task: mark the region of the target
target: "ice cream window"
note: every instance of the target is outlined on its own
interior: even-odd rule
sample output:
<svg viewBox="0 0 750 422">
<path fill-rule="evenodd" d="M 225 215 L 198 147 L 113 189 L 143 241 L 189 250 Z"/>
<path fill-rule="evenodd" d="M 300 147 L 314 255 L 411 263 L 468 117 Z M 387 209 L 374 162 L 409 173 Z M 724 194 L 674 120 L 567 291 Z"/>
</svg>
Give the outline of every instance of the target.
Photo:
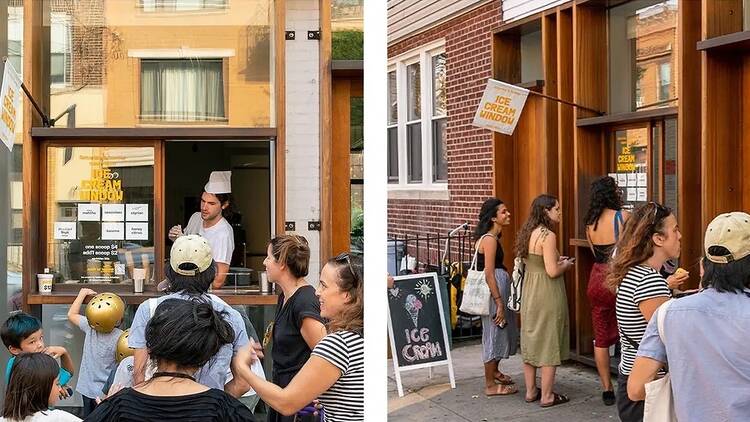
<svg viewBox="0 0 750 422">
<path fill-rule="evenodd" d="M 46 227 L 39 232 L 45 240 L 46 247 L 44 264 L 54 276 L 55 291 L 78 290 L 81 284 L 132 285 L 134 279 L 143 277 L 146 285 L 152 284 L 156 260 L 154 244 L 155 150 L 153 146 L 48 146 L 43 149 L 42 157 L 46 163 L 43 182 L 45 204 L 42 219 Z"/>
<path fill-rule="evenodd" d="M 678 207 L 677 196 L 677 120 L 672 117 L 632 126 L 614 128 L 611 132 L 611 158 L 608 174 L 616 180 L 620 189 L 625 209 L 631 209 L 648 201 L 657 201 L 677 212 Z"/>
</svg>

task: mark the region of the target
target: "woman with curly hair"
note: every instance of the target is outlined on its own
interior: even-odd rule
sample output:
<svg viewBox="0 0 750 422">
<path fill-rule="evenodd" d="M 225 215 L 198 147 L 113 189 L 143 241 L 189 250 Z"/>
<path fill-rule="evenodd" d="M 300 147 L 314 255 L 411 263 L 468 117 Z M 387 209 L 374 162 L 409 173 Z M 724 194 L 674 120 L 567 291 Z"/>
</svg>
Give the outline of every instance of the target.
<svg viewBox="0 0 750 422">
<path fill-rule="evenodd" d="M 484 271 L 486 280 L 492 296 L 490 303 L 490 314 L 482 317 L 482 338 L 485 381 L 485 394 L 489 396 L 515 394 L 518 389 L 511 378 L 499 370 L 500 359 L 506 359 L 517 352 L 518 332 L 515 313 L 505 308 L 510 292 L 510 278 L 504 263 L 504 254 L 500 240 L 502 228 L 510 224 L 510 213 L 506 205 L 498 198 L 490 198 L 483 203 L 479 215 L 479 221 L 475 229 L 477 257 L 477 270 Z"/>
<path fill-rule="evenodd" d="M 526 401 L 530 403 L 539 400 L 542 407 L 549 407 L 569 401 L 566 396 L 553 392 L 553 388 L 556 369 L 569 355 L 569 327 L 567 299 L 563 274 L 574 266 L 574 260 L 560 255 L 557 248 L 557 239 L 552 227 L 560 221 L 561 214 L 559 201 L 553 195 L 543 194 L 533 200 L 529 217 L 517 235 L 515 247 L 516 256 L 525 259 L 526 271 L 523 283 L 521 303 L 521 348 L 524 364 L 524 374 L 526 385 Z M 541 390 L 536 385 L 536 370 L 541 366 Z"/>
<path fill-rule="evenodd" d="M 622 211 L 623 200 L 613 177 L 605 176 L 595 180 L 591 186 L 591 204 L 585 219 L 587 239 L 593 255 L 594 261 L 588 282 L 587 295 L 590 301 L 594 334 L 594 356 L 602 387 L 602 399 L 605 405 L 610 406 L 616 402 L 611 379 L 609 364 L 609 347 L 618 342 L 618 332 L 615 311 L 615 294 L 604 284 L 608 268 L 608 264 L 622 228 L 630 216 L 630 212 Z"/>
<path fill-rule="evenodd" d="M 630 401 L 627 392 L 627 383 L 639 345 L 644 335 L 648 323 L 657 308 L 671 297 L 671 291 L 668 284 L 659 271 L 667 260 L 679 257 L 681 235 L 676 218 L 668 208 L 654 202 L 650 202 L 637 208 L 625 228 L 617 245 L 617 252 L 611 263 L 606 283 L 611 290 L 616 291 L 616 316 L 620 334 L 621 356 L 616 397 L 619 416 L 622 422 L 639 422 L 643 420 L 644 401 Z"/>
</svg>

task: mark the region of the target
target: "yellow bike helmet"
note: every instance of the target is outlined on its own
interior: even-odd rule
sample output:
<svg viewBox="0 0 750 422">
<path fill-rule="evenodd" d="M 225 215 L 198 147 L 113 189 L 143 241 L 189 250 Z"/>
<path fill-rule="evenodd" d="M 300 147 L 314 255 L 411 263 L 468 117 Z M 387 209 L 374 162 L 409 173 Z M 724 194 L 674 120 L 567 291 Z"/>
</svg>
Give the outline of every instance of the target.
<svg viewBox="0 0 750 422">
<path fill-rule="evenodd" d="M 96 331 L 102 333 L 110 333 L 121 320 L 122 320 L 125 308 L 125 305 L 122 299 L 114 293 L 102 293 L 93 297 L 86 308 L 86 316 L 91 327 Z"/>
<path fill-rule="evenodd" d="M 129 328 L 120 335 L 116 347 L 116 354 L 115 356 L 118 363 L 122 361 L 125 358 L 134 355 L 134 349 L 129 347 L 128 344 Z"/>
</svg>

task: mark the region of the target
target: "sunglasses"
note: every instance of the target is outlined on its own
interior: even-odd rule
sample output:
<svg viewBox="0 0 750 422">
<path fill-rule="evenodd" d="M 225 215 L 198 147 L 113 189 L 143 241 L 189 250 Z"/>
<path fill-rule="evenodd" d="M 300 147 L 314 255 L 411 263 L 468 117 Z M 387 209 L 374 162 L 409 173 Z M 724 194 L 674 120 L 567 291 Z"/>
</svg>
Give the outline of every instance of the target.
<svg viewBox="0 0 750 422">
<path fill-rule="evenodd" d="M 651 225 L 655 228 L 659 222 L 670 215 L 669 209 L 656 202 L 650 201 L 647 205 L 653 205 L 654 211 L 651 217 L 652 221 Z"/>
</svg>

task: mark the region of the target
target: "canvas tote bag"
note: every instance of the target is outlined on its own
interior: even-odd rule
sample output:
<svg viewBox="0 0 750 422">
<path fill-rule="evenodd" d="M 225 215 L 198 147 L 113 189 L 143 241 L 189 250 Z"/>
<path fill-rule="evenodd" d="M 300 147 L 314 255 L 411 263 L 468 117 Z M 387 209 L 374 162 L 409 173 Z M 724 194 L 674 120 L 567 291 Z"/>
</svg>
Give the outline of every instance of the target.
<svg viewBox="0 0 750 422">
<path fill-rule="evenodd" d="M 492 236 L 489 234 L 485 234 L 480 239 L 475 248 L 475 253 L 470 267 L 468 271 L 461 304 L 459 311 L 472 315 L 485 316 L 489 315 L 491 295 L 486 279 L 484 271 L 477 271 L 478 246 L 484 236 Z"/>
<path fill-rule="evenodd" d="M 670 374 L 668 372 L 664 377 L 650 382 L 645 385 L 646 396 L 644 410 L 643 422 L 677 422 L 672 391 Z M 659 335 L 663 343 L 666 344 L 664 333 L 664 321 L 667 309 L 674 299 L 663 303 L 658 310 L 657 319 L 657 326 Z"/>
</svg>

